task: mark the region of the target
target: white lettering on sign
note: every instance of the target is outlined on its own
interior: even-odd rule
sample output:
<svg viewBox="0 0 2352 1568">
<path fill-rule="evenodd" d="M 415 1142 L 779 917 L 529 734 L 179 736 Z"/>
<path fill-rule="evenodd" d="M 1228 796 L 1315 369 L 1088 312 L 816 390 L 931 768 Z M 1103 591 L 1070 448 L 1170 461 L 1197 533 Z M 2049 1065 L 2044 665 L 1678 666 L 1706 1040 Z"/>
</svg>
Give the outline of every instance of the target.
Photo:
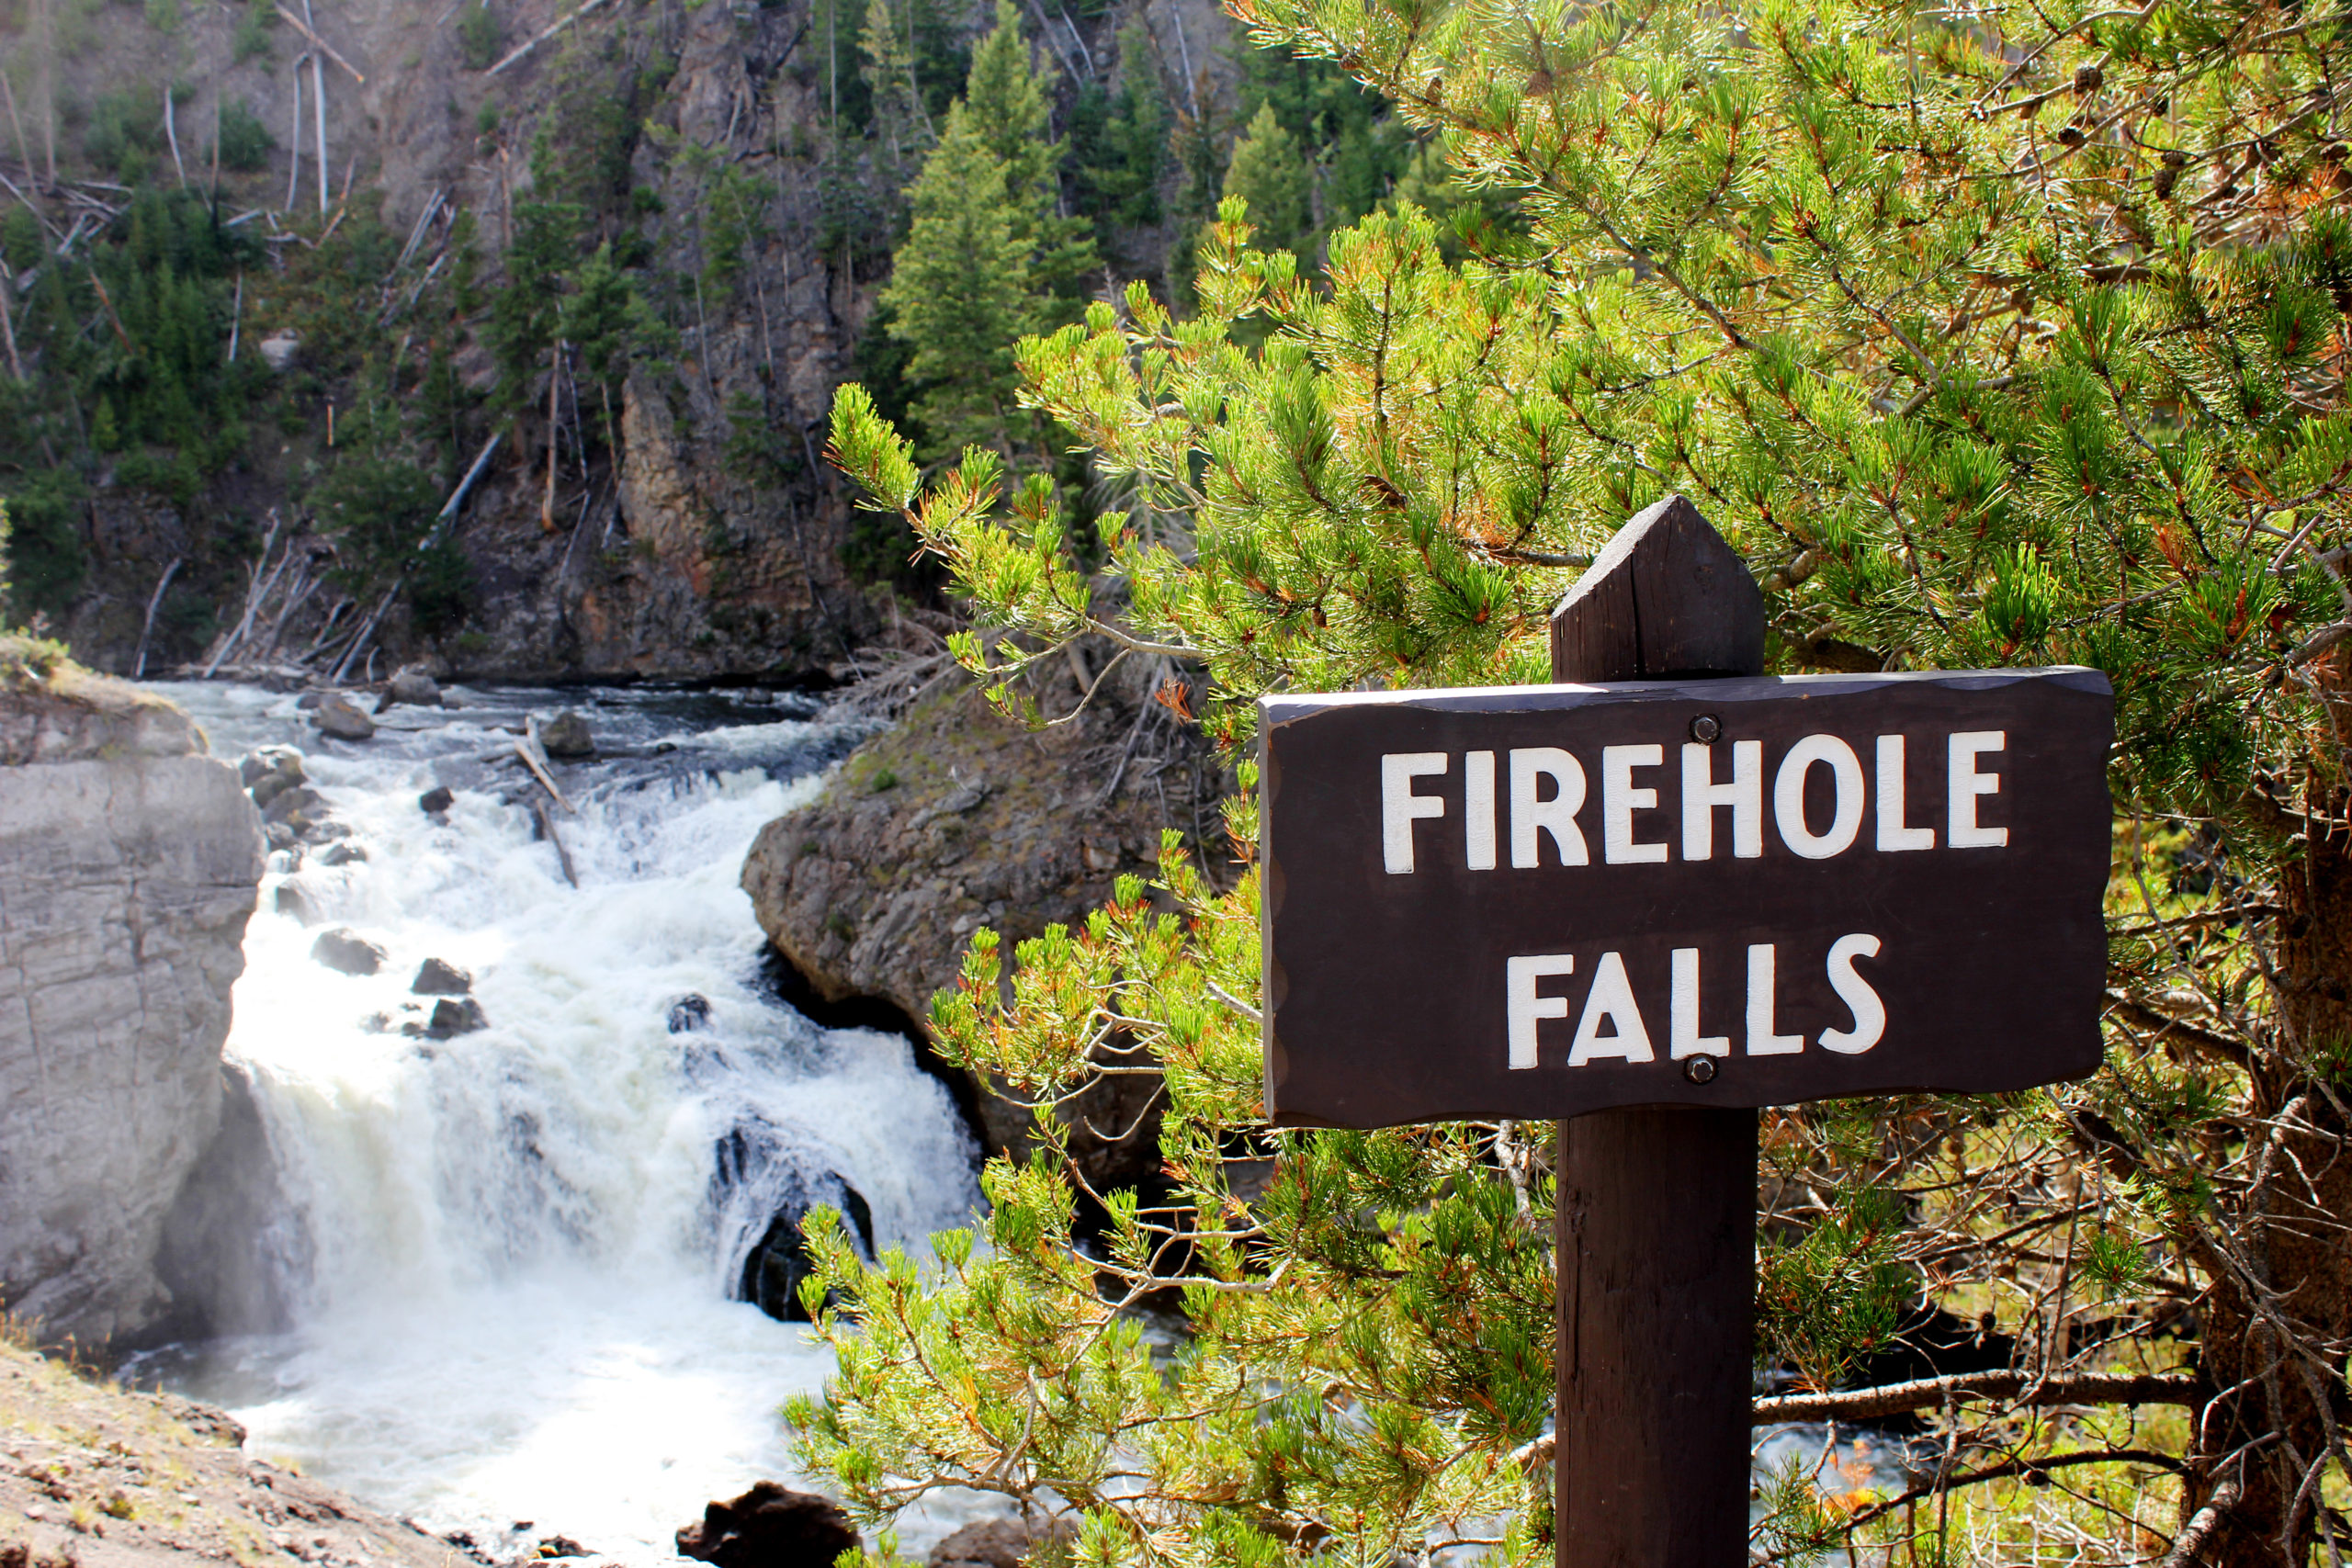
<svg viewBox="0 0 2352 1568">
<path fill-rule="evenodd" d="M 1727 1036 L 1706 1036 L 1700 1032 L 1700 951 L 1695 948 L 1677 948 L 1671 954 L 1670 1029 L 1670 1057 L 1677 1060 L 1702 1055 L 1723 1056 L 1730 1055 L 1731 1042 Z"/>
<path fill-rule="evenodd" d="M 1983 764 L 2007 748 L 2005 730 L 1948 733 L 1944 829 L 1910 822 L 1905 771 L 1909 739 L 1898 733 L 1875 737 L 1873 768 L 1866 770 L 1853 742 L 1831 734 L 1808 734 L 1789 746 L 1773 769 L 1770 818 L 1781 846 L 1803 860 L 1830 860 L 1858 847 L 1866 813 L 1875 819 L 1867 845 L 1880 853 L 2007 847 L 2009 829 L 1978 820 L 1984 799 L 2002 795 L 2004 774 Z M 1655 743 L 1602 746 L 1599 757 L 1602 861 L 1609 864 L 1656 864 L 1670 861 L 1701 862 L 1718 858 L 1718 814 L 1728 809 L 1731 857 L 1754 860 L 1765 854 L 1764 743 L 1748 739 L 1723 745 L 1682 744 L 1679 802 L 1662 805 L 1659 786 L 1636 784 L 1636 773 L 1665 765 L 1665 747 Z M 1584 867 L 1592 863 L 1581 817 L 1589 802 L 1586 765 L 1566 748 L 1510 749 L 1502 782 L 1495 750 L 1464 753 L 1462 865 L 1474 872 L 1498 869 L 1507 813 L 1510 867 L 1525 871 L 1544 867 L 1544 840 L 1551 839 L 1553 865 Z M 1380 770 L 1382 862 L 1389 874 L 1412 874 L 1418 868 L 1414 823 L 1446 817 L 1451 792 L 1416 793 L 1413 781 L 1448 776 L 1451 752 L 1384 753 Z M 1818 832 L 1805 807 L 1817 768 L 1828 771 L 1829 811 Z M 1640 814 L 1679 807 L 1680 832 L 1645 840 Z M 1729 750 L 1729 778 L 1717 777 L 1716 752 Z"/>
<path fill-rule="evenodd" d="M 1827 974 L 1831 987 L 1854 1015 L 1853 1030 L 1825 1030 L 1818 1039 L 1822 1047 L 1834 1053 L 1857 1055 L 1868 1051 L 1883 1038 L 1886 1022 L 1884 1004 L 1873 987 L 1854 970 L 1856 957 L 1877 957 L 1881 946 L 1878 937 L 1860 933 L 1844 936 L 1832 945 L 1827 955 Z"/>
<path fill-rule="evenodd" d="M 1572 1068 L 1605 1062 L 1649 1064 L 1657 1058 L 1645 1014 L 1620 952 L 1604 950 L 1594 962 L 1565 1064 Z M 1876 934 L 1852 933 L 1838 938 L 1827 950 L 1824 967 L 1831 989 L 1851 1014 L 1851 1028 L 1824 1028 L 1817 1040 L 1823 1050 L 1859 1056 L 1883 1040 L 1889 1021 L 1883 998 L 1856 967 L 1857 960 L 1880 956 L 1883 942 Z M 1510 956 L 1506 960 L 1508 1066 L 1514 1070 L 1538 1067 L 1541 1023 L 1566 1020 L 1571 1010 L 1569 997 L 1541 994 L 1540 982 L 1578 972 L 1574 954 Z M 1700 948 L 1671 949 L 1667 1008 L 1669 1060 L 1733 1055 L 1731 1037 L 1702 1033 Z M 1774 943 L 1746 946 L 1746 1055 L 1796 1055 L 1808 1048 L 1805 1034 L 1780 1032 L 1777 1021 L 1778 951 Z"/>
<path fill-rule="evenodd" d="M 1513 749 L 1510 755 L 1511 865 L 1521 870 L 1539 866 L 1540 833 L 1550 832 L 1562 865 L 1579 866 L 1590 863 L 1586 840 L 1574 818 L 1586 803 L 1587 784 L 1583 768 L 1569 752 L 1556 748 Z M 1555 793 L 1549 800 L 1537 799 L 1538 781 L 1552 780 Z"/>
<path fill-rule="evenodd" d="M 1900 735 L 1879 736 L 1876 744 L 1876 786 L 1877 848 L 1883 852 L 1923 851 L 1934 848 L 1937 837 L 1933 829 L 1905 826 L 1905 739 Z"/>
<path fill-rule="evenodd" d="M 1759 858 L 1762 852 L 1762 747 L 1759 741 L 1739 741 L 1732 745 L 1732 778 L 1719 784 L 1713 780 L 1713 759 L 1717 747 L 1688 742 L 1682 748 L 1682 778 L 1683 859 L 1702 862 L 1712 858 L 1714 810 L 1724 806 L 1732 808 L 1733 852 L 1736 858 Z"/>
<path fill-rule="evenodd" d="M 1775 1017 L 1777 953 L 1774 944 L 1750 944 L 1747 950 L 1747 1053 L 1749 1056 L 1801 1054 L 1804 1044 L 1804 1035 L 1776 1033 Z"/>
<path fill-rule="evenodd" d="M 1465 754 L 1464 781 L 1465 861 L 1471 870 L 1493 870 L 1496 865 L 1496 825 L 1495 754 L 1491 751 L 1473 751 Z"/>
<path fill-rule="evenodd" d="M 1617 1059 L 1634 1063 L 1650 1063 L 1656 1057 L 1619 953 L 1605 952 L 1597 964 L 1573 1042 L 1567 1065 L 1576 1067 L 1598 1059 Z M 1605 1021 L 1612 1032 L 1605 1037 L 1598 1032 Z"/>
<path fill-rule="evenodd" d="M 1956 732 L 1950 737 L 1948 786 L 1949 842 L 1952 848 L 2005 847 L 2007 840 L 2007 828 L 1979 828 L 1976 818 L 1976 798 L 1999 792 L 1999 774 L 1976 772 L 1976 760 L 1981 754 L 2006 750 L 2006 731 Z"/>
<path fill-rule="evenodd" d="M 1664 750 L 1658 744 L 1604 747 L 1602 751 L 1604 859 L 1609 863 L 1650 863 L 1668 861 L 1668 847 L 1665 842 L 1643 843 L 1635 841 L 1633 812 L 1657 808 L 1657 790 L 1634 786 L 1632 775 L 1634 769 L 1661 766 Z"/>
<path fill-rule="evenodd" d="M 1417 819 L 1442 818 L 1445 806 L 1442 797 L 1415 795 L 1411 782 L 1417 777 L 1442 776 L 1448 769 L 1448 755 L 1442 752 L 1385 754 L 1380 761 L 1385 869 L 1392 874 L 1409 874 L 1415 871 L 1415 851 L 1412 824 Z"/>
<path fill-rule="evenodd" d="M 1509 1067 L 1515 1069 L 1536 1067 L 1538 1042 L 1537 1026 L 1542 1019 L 1565 1019 L 1568 1007 L 1566 997 L 1544 997 L 1536 991 L 1540 979 L 1573 974 L 1576 963 L 1570 954 L 1513 956 L 1507 960 L 1507 1011 L 1509 1043 Z"/>
<path fill-rule="evenodd" d="M 1826 859 L 1842 852 L 1854 842 L 1862 818 L 1864 788 L 1861 767 L 1851 747 L 1837 737 L 1813 734 L 1799 740 L 1784 756 L 1775 780 L 1774 799 L 1775 821 L 1780 836 L 1792 852 L 1805 859 Z M 1827 830 L 1820 835 L 1812 834 L 1805 814 L 1806 777 L 1816 763 L 1830 767 L 1835 787 L 1833 818 Z"/>
</svg>

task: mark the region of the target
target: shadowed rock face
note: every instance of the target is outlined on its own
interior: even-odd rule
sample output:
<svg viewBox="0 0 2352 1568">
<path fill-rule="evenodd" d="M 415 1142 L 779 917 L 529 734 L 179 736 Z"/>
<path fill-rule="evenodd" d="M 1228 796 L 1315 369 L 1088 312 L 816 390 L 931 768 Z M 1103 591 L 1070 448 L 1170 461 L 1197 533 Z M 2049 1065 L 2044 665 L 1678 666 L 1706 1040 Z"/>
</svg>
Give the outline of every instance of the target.
<svg viewBox="0 0 2352 1568">
<path fill-rule="evenodd" d="M 49 1337 L 103 1343 L 158 1322 L 170 1303 L 153 1266 L 168 1213 L 221 1122 L 220 1050 L 263 863 L 259 817 L 232 768 L 198 754 L 203 739 L 177 710 L 119 683 L 68 671 L 41 682 L 0 681 L 0 1297 Z"/>
</svg>

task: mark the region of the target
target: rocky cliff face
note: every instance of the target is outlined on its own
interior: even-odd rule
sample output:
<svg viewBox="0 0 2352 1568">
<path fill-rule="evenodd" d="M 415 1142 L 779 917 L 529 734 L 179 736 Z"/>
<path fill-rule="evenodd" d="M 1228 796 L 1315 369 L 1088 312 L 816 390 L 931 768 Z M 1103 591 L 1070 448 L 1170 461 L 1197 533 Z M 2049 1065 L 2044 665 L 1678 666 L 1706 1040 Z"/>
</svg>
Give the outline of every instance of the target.
<svg viewBox="0 0 2352 1568">
<path fill-rule="evenodd" d="M 220 1123 L 221 1049 L 263 862 L 258 816 L 231 769 L 204 756 L 202 737 L 176 708 L 123 685 L 63 668 L 38 673 L 0 638 L 0 1298 L 44 1336 L 101 1344 L 154 1323 L 171 1305 L 153 1267 L 168 1213 Z"/>
<path fill-rule="evenodd" d="M 570 0 L 315 0 L 309 7 L 150 6 L 75 34 L 84 8 L 40 0 L 33 13 L 51 12 L 65 175 L 104 110 L 171 83 L 186 185 L 222 189 L 221 217 L 270 236 L 271 264 L 237 285 L 243 365 L 262 354 L 286 400 L 229 473 L 176 496 L 120 480 L 130 466 L 108 459 L 78 510 L 87 580 L 58 625 L 85 663 L 128 674 L 144 647 L 149 673 L 198 656 L 238 615 L 252 550 L 271 511 L 322 561 L 329 531 L 314 524 L 315 487 L 336 468 L 372 400 L 450 402 L 432 458 L 408 453 L 447 485 L 496 427 L 507 434 L 458 512 L 452 536 L 476 587 L 461 626 L 421 628 L 399 603 L 382 624 L 378 675 L 413 659 L 481 678 L 819 678 L 875 628 L 866 589 L 843 559 L 858 524 L 846 486 L 820 458 L 831 397 L 854 363 L 888 265 L 887 231 L 841 239 L 842 208 L 889 202 L 891 175 L 826 153 L 842 92 L 857 90 L 859 7 L 833 0 L 705 5 L 657 0 L 582 7 Z M 614 235 L 662 322 L 607 408 L 580 365 L 503 386 L 494 355 L 500 288 L 530 202 L 578 197 L 541 186 L 542 169 L 574 155 L 597 165 L 603 196 L 582 247 Z M 1140 17 L 1175 101 L 1198 105 L 1233 73 L 1223 49 L 1231 27 L 1213 0 L 1128 0 L 1080 23 L 1057 17 L 1039 49 L 1058 60 L 1068 91 L 1108 70 L 1116 27 Z M 248 173 L 209 166 L 210 132 L 227 111 L 249 111 L 277 144 Z M 757 196 L 723 282 L 711 272 L 713 170 Z M 291 616 L 279 655 L 300 650 L 341 590 L 325 585 Z M 1152 275 L 1170 236 L 1154 231 L 1118 261 L 1124 275 Z M 333 55 L 315 72 L 295 16 L 308 16 Z M 956 27 L 979 29 L 989 6 L 937 7 Z M 473 280 L 435 316 L 428 306 L 461 270 Z M 322 311 L 319 292 L 339 276 L 348 302 Z M 45 116 L 34 114 L 28 157 L 41 164 Z M 318 207 L 321 138 L 332 212 Z M 845 35 L 820 57 L 828 27 Z"/>
<path fill-rule="evenodd" d="M 1077 924 L 1108 898 L 1119 873 L 1155 874 L 1161 823 L 1182 828 L 1195 844 L 1216 830 L 1225 779 L 1199 735 L 1148 701 L 1147 686 L 1104 696 L 1064 727 L 1029 733 L 990 712 L 974 690 L 960 688 L 925 701 L 842 765 L 819 800 L 762 830 L 741 876 L 764 931 L 825 1004 L 880 998 L 912 1021 L 926 1019 L 931 997 L 955 981 L 972 931 L 984 922 L 1005 935 L 1005 953 L 1051 923 Z M 1151 1177 L 1159 1162 L 1150 1081 L 1120 1077 L 1062 1110 L 1091 1180 L 1127 1183 Z M 1019 1152 L 1029 1134 L 1029 1115 L 978 1084 L 969 1102 L 989 1152 Z M 1076 699 L 1074 682 L 1056 699 L 1064 710 Z"/>
</svg>

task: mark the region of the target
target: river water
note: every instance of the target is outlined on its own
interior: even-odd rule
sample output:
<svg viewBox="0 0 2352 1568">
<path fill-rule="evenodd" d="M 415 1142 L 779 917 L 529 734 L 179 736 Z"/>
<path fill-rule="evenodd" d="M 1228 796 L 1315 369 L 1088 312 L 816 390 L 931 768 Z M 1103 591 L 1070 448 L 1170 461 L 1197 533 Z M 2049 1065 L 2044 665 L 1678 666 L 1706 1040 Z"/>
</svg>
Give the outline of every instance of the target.
<svg viewBox="0 0 2352 1568">
<path fill-rule="evenodd" d="M 854 1188 L 870 1209 L 876 1244 L 913 1247 L 976 1208 L 976 1151 L 947 1094 L 894 1034 L 815 1027 L 762 984 L 762 936 L 736 877 L 758 828 L 810 796 L 824 769 L 867 732 L 787 694 L 462 691 L 458 710 L 392 708 L 368 742 L 323 740 L 289 697 L 243 686 L 164 687 L 205 726 L 216 756 L 291 743 L 360 860 L 275 853 L 247 938 L 227 1054 L 251 1071 L 287 1205 L 270 1237 L 291 1330 L 166 1353 L 133 1370 L 229 1407 L 251 1430 L 250 1447 L 437 1531 L 465 1530 L 492 1551 L 518 1553 L 555 1531 L 630 1562 L 668 1557 L 673 1529 L 758 1478 L 793 1479 L 780 1402 L 820 1383 L 831 1361 L 792 1325 L 729 1296 L 779 1201 Z M 581 886 L 568 886 L 553 847 L 538 838 L 507 727 L 569 705 L 587 714 L 606 757 L 562 770 L 577 814 L 555 816 Z M 445 1041 L 402 1033 L 433 1002 L 408 988 L 427 957 L 469 970 L 487 1027 Z M 337 974 L 311 956 L 321 931 L 345 926 L 389 954 L 376 976 Z M 443 783 L 456 789 L 444 822 L 420 809 L 419 794 Z M 916 1550 L 955 1521 L 944 1512 L 901 1530 Z"/>
</svg>

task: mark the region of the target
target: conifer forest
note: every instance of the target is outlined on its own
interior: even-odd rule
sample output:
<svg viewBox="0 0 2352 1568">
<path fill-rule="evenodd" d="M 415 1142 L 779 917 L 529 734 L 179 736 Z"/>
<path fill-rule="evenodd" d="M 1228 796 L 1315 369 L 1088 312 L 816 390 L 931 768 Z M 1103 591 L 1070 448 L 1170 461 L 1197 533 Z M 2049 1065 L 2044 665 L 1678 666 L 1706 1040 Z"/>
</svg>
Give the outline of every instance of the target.
<svg viewBox="0 0 2352 1568">
<path fill-rule="evenodd" d="M 1869 1095 L 1758 1112 L 1751 1563 L 2336 1568 L 2352 1553 L 2352 12 L 2343 0 L 0 0 L 0 618 L 32 652 L 0 696 L 66 659 L 119 676 L 354 692 L 410 668 L 450 683 L 781 689 L 857 720 L 820 810 L 879 820 L 806 919 L 852 959 L 786 999 L 865 999 L 917 942 L 936 977 L 899 1021 L 979 1129 L 977 1197 L 961 1224 L 879 1241 L 865 1198 L 810 1201 L 772 1316 L 794 1315 L 825 1371 L 769 1398 L 800 1479 L 855 1524 L 854 1563 L 922 1562 L 899 1533 L 953 1498 L 1018 1517 L 1038 1568 L 1567 1563 L 1555 1500 L 1557 1125 L 1507 1118 L 1362 1131 L 1275 1126 L 1267 1114 L 1259 699 L 1551 682 L 1550 615 L 1629 517 L 1679 494 L 1727 539 L 1763 593 L 1770 674 L 2088 666 L 2115 691 L 2098 1070 L 2016 1093 Z M 965 918 L 888 927 L 860 897 L 983 799 L 1057 791 L 1018 853 L 1079 856 L 1083 905 L 990 898 L 954 845 L 927 892 Z M 771 825 L 754 853 L 813 865 L 822 833 Z M 1101 819 L 1132 807 L 1148 838 L 1096 864 Z M 925 807 L 890 725 L 942 759 Z"/>
</svg>

